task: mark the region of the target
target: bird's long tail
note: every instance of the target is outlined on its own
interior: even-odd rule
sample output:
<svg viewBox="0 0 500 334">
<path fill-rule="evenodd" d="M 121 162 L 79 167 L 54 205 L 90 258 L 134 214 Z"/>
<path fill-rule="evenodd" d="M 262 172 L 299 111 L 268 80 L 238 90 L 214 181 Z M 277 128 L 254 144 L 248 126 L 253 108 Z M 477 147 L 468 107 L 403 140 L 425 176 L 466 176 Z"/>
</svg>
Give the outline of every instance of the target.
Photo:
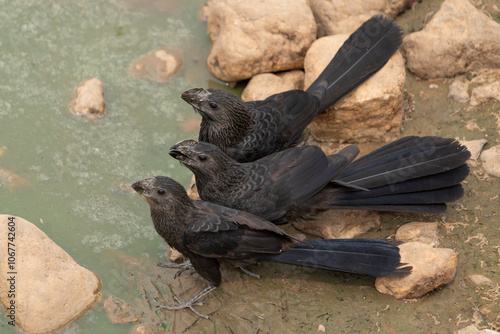
<svg viewBox="0 0 500 334">
<path fill-rule="evenodd" d="M 384 240 L 368 239 L 316 239 L 305 241 L 309 244 L 301 244 L 292 249 L 277 255 L 267 255 L 260 258 L 260 260 L 304 266 L 323 269 L 370 275 L 376 277 L 399 276 L 404 276 L 410 273 L 412 268 L 401 263 L 399 249 L 396 244 L 388 242 Z"/>
<path fill-rule="evenodd" d="M 395 24 L 393 20 L 384 18 L 381 16 L 374 16 L 357 29 L 346 41 L 339 50 L 331 61 L 315 81 L 314 81 L 306 91 L 319 99 L 320 105 L 318 112 L 322 112 L 332 105 L 359 85 L 384 66 L 391 57 L 398 49 L 402 42 L 402 37 L 403 33 L 401 28 Z"/>
<path fill-rule="evenodd" d="M 399 211 L 429 213 L 436 213 L 443 212 L 446 208 L 446 202 L 454 201 L 462 197 L 464 192 L 460 182 L 464 180 L 470 172 L 466 162 L 470 157 L 470 152 L 456 140 L 437 137 L 419 137 L 411 136 L 402 138 L 394 142 L 384 146 L 356 160 L 335 177 L 341 184 L 328 187 L 318 194 L 325 201 L 322 205 L 331 208 L 337 207 L 386 211 Z M 349 188 L 351 184 L 359 189 Z M 359 190 L 360 187 L 368 190 Z"/>
</svg>

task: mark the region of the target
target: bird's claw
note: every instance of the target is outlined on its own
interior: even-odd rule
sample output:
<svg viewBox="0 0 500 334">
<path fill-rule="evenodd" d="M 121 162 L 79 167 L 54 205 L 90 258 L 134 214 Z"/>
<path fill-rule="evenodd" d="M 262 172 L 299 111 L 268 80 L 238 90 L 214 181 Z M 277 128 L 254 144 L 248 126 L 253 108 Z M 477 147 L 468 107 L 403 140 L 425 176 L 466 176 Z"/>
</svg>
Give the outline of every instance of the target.
<svg viewBox="0 0 500 334">
<path fill-rule="evenodd" d="M 185 308 L 189 308 L 192 312 L 199 316 L 208 320 L 212 320 L 209 316 L 202 313 L 193 308 L 195 307 L 193 306 L 200 306 L 204 304 L 203 302 L 196 302 L 197 300 L 207 294 L 214 289 L 216 288 L 212 286 L 209 286 L 187 302 L 182 302 L 178 297 L 174 295 L 174 299 L 181 305 L 174 306 L 162 305 L 158 305 L 157 307 L 166 309 L 171 310 L 180 310 Z"/>
<path fill-rule="evenodd" d="M 165 268 L 180 268 L 174 275 L 174 279 L 175 279 L 181 275 L 181 273 L 189 269 L 192 269 L 193 267 L 190 261 L 189 260 L 179 264 L 162 264 L 160 263 L 156 264 L 160 267 Z"/>
</svg>

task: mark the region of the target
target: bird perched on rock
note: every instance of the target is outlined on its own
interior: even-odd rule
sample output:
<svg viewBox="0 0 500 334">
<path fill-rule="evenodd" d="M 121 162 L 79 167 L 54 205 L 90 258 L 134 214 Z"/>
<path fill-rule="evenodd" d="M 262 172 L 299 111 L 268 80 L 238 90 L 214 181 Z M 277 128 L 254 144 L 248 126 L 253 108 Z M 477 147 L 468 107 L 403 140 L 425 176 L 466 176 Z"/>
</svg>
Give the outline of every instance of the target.
<svg viewBox="0 0 500 334">
<path fill-rule="evenodd" d="M 232 158 L 240 162 L 249 162 L 295 145 L 300 139 L 303 131 L 319 113 L 324 111 L 383 67 L 400 46 L 402 41 L 402 29 L 391 20 L 376 15 L 368 20 L 350 36 L 324 70 L 306 91 L 293 90 L 273 95 L 262 101 L 242 102 L 238 97 L 224 90 L 212 89 L 194 88 L 182 93 L 181 97 L 195 109 L 202 117 L 199 140 L 216 145 Z"/>
<path fill-rule="evenodd" d="M 267 156 L 253 162 L 239 163 L 212 144 L 190 140 L 184 140 L 171 147 L 169 154 L 194 173 L 199 194 L 201 199 L 254 214 L 276 223 L 281 223 L 299 218 L 310 220 L 319 212 L 334 208 L 368 209 L 372 210 L 435 213 L 443 212 L 446 208 L 446 203 L 463 197 L 463 189 L 460 183 L 470 173 L 466 163 L 471 153 L 456 140 L 437 137 L 423 137 L 409 136 L 386 145 L 352 162 L 359 152 L 359 148 L 354 145 L 346 147 L 337 154 L 326 156 L 320 148 L 313 146 L 294 147 Z"/>
<path fill-rule="evenodd" d="M 379 277 L 388 276 L 404 276 L 410 273 L 411 268 L 400 263 L 399 247 L 384 240 L 358 239 L 346 239 L 306 240 L 302 234 L 292 235 L 288 234 L 270 222 L 251 214 L 204 201 L 193 201 L 187 195 L 183 187 L 177 182 L 167 177 L 158 176 L 137 181 L 132 186 L 149 204 L 155 229 L 166 242 L 187 257 L 196 271 L 209 282 L 209 286 L 187 302 L 177 306 L 160 306 L 172 310 L 188 308 L 200 316 L 207 317 L 194 309 L 195 302 L 221 284 L 220 264 L 226 264 L 237 267 L 242 267 L 260 261 L 269 261 L 370 275 Z"/>
</svg>

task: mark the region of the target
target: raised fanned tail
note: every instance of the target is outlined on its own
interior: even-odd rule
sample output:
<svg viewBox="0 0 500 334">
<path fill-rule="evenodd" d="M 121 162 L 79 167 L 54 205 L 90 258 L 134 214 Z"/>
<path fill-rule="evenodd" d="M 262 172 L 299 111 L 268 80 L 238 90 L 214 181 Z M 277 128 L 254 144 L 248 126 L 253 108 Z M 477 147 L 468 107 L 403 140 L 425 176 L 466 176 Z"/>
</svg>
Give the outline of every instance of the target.
<svg viewBox="0 0 500 334">
<path fill-rule="evenodd" d="M 318 98 L 320 102 L 320 107 L 318 112 L 322 112 L 328 108 L 363 82 L 385 65 L 390 58 L 398 49 L 402 42 L 403 30 L 395 24 L 393 20 L 385 18 L 381 16 L 375 16 L 367 21 L 350 36 L 342 46 L 332 60 L 320 75 L 310 86 L 307 90 L 310 94 Z"/>
</svg>

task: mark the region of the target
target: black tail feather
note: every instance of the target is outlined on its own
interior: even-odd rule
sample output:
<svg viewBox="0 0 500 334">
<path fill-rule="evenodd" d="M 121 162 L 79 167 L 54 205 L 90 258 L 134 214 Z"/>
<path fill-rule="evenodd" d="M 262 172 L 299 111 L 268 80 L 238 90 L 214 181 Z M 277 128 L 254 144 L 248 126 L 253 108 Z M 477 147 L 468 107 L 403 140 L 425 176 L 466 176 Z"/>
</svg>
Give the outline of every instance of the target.
<svg viewBox="0 0 500 334">
<path fill-rule="evenodd" d="M 395 244 L 384 240 L 366 239 L 315 239 L 306 241 L 309 245 L 305 244 L 301 244 L 290 250 L 277 255 L 272 255 L 260 257 L 260 260 L 290 264 L 323 269 L 340 271 L 370 275 L 376 277 L 399 276 L 405 276 L 410 273 L 412 268 L 404 265 L 400 261 L 399 249 Z"/>
<path fill-rule="evenodd" d="M 421 177 L 445 172 L 461 166 L 470 158 L 470 152 L 456 140 L 437 137 L 411 137 L 405 137 L 368 154 L 355 161 L 344 170 L 336 179 L 369 189 Z"/>
<path fill-rule="evenodd" d="M 401 28 L 395 24 L 393 20 L 384 18 L 381 16 L 374 16 L 354 32 L 346 41 L 322 73 L 310 86 L 307 91 L 318 98 L 320 102 L 320 107 L 319 112 L 323 112 L 341 98 L 358 86 L 385 65 L 386 63 L 398 49 L 402 42 L 403 33 Z"/>
<path fill-rule="evenodd" d="M 446 210 L 446 203 L 458 200 L 465 193 L 460 183 L 469 175 L 469 168 L 466 163 L 470 156 L 470 152 L 462 145 L 455 140 L 436 137 L 405 137 L 384 146 L 362 157 L 350 164 L 326 187 L 303 205 L 296 211 L 297 215 L 308 220 L 318 212 L 334 208 L 362 209 L 367 210 L 430 213 L 440 213 Z"/>
</svg>

